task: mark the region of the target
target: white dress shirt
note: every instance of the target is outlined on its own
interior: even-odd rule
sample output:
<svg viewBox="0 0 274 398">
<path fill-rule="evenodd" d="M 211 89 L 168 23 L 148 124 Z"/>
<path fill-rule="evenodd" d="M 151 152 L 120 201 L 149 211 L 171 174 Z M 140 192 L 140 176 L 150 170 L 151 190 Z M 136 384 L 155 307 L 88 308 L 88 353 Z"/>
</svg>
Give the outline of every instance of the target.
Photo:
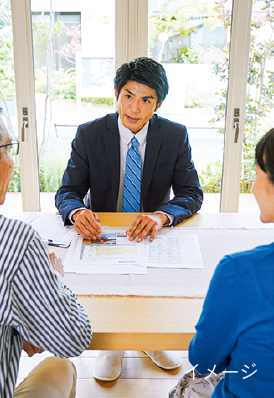
<svg viewBox="0 0 274 398">
<path fill-rule="evenodd" d="M 118 198 L 116 212 L 122 212 L 123 195 L 124 181 L 126 162 L 127 152 L 131 145 L 131 139 L 135 136 L 137 140 L 137 147 L 141 160 L 141 164 L 142 172 L 143 174 L 143 170 L 146 148 L 147 136 L 149 120 L 138 133 L 134 134 L 122 124 L 121 120 L 119 115 L 118 120 L 118 127 L 120 138 L 120 180 Z M 174 220 L 174 216 L 161 211 L 157 212 L 167 215 L 170 221 L 167 225 L 170 226 Z M 141 212 L 144 212 L 143 205 L 141 202 Z"/>
<path fill-rule="evenodd" d="M 126 162 L 127 152 L 131 145 L 131 139 L 135 136 L 137 140 L 137 147 L 141 160 L 141 168 L 143 174 L 143 168 L 145 155 L 147 136 L 148 126 L 149 122 L 146 123 L 140 131 L 136 134 L 134 134 L 122 124 L 121 120 L 119 115 L 118 120 L 118 127 L 120 138 L 120 181 L 118 197 L 116 212 L 122 212 L 123 194 L 124 181 Z M 141 212 L 143 212 L 143 206 L 141 202 Z"/>
<path fill-rule="evenodd" d="M 127 152 L 131 145 L 131 139 L 135 136 L 137 140 L 137 145 L 138 151 L 140 155 L 142 172 L 143 172 L 143 168 L 145 156 L 149 120 L 138 133 L 134 134 L 127 128 L 123 125 L 119 115 L 118 120 L 118 128 L 120 139 L 120 178 L 118 198 L 116 212 L 122 212 L 123 195 L 124 181 L 126 162 Z M 161 211 L 157 212 L 167 215 L 170 221 L 169 224 L 165 224 L 168 226 L 172 225 L 173 219 L 174 221 L 174 216 Z M 71 222 L 74 224 L 74 222 L 72 219 L 72 215 L 80 209 L 71 210 L 69 217 Z M 143 205 L 141 202 L 141 212 L 144 212 Z"/>
</svg>

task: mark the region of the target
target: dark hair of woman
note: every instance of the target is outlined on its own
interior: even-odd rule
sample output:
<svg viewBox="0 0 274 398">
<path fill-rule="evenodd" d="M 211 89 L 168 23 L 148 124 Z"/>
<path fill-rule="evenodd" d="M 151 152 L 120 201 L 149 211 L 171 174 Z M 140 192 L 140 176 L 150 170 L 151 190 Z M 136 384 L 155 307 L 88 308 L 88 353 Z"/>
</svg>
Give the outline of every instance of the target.
<svg viewBox="0 0 274 398">
<path fill-rule="evenodd" d="M 165 98 L 168 92 L 168 83 L 165 71 L 162 65 L 150 58 L 141 57 L 127 63 L 123 64 L 117 71 L 116 75 L 114 79 L 114 84 L 117 90 L 117 100 L 119 95 L 122 88 L 130 81 L 135 81 L 141 84 L 146 85 L 156 91 L 157 99 L 157 105 L 161 103 Z"/>
<path fill-rule="evenodd" d="M 274 184 L 274 129 L 271 129 L 268 133 L 264 135 L 258 143 L 256 147 L 255 158 L 257 163 L 261 170 L 265 172 L 268 176 L 269 181 Z"/>
</svg>

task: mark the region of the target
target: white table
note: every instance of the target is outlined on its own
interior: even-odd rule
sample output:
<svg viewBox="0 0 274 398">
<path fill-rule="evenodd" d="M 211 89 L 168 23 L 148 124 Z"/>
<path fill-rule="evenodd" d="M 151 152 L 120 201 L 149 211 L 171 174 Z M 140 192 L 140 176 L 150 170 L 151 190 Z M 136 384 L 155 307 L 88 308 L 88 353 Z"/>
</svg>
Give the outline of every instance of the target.
<svg viewBox="0 0 274 398">
<path fill-rule="evenodd" d="M 210 214 L 198 214 L 182 223 L 178 228 L 187 233 L 194 233 L 198 234 L 205 269 L 162 269 L 148 268 L 148 275 L 81 275 L 69 274 L 65 275 L 65 281 L 74 290 L 90 316 L 93 330 L 93 338 L 89 349 L 122 350 L 126 349 L 135 350 L 181 350 L 188 349 L 188 345 L 195 331 L 195 327 L 202 309 L 203 302 L 211 277 L 218 262 L 223 255 L 242 250 L 246 250 L 258 245 L 270 243 L 274 240 L 274 228 L 272 224 L 262 224 L 259 219 L 258 214 L 232 213 L 219 213 Z M 102 226 L 130 226 L 136 214 L 106 213 L 101 213 L 101 220 Z M 21 213 L 14 216 L 29 221 L 40 214 Z M 66 249 L 50 249 L 63 257 Z"/>
</svg>

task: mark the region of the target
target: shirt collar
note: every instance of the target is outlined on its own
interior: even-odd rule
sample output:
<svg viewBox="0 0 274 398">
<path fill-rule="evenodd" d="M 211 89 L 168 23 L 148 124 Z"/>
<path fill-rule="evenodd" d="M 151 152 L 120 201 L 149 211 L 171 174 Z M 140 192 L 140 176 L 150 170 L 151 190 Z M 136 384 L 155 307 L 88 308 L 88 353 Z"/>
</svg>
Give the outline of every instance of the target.
<svg viewBox="0 0 274 398">
<path fill-rule="evenodd" d="M 147 137 L 147 133 L 148 129 L 149 121 L 145 124 L 141 130 L 136 134 L 134 134 L 127 128 L 123 125 L 119 115 L 118 120 L 118 128 L 121 140 L 123 144 L 123 145 L 128 146 L 128 145 L 133 137 L 135 136 L 138 141 L 140 147 L 141 147 L 146 143 Z"/>
</svg>

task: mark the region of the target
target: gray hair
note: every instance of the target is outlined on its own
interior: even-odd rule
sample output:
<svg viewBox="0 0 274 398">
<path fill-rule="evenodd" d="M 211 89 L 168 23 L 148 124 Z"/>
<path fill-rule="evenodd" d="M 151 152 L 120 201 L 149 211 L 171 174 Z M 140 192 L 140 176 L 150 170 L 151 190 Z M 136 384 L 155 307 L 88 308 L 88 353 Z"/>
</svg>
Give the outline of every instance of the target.
<svg viewBox="0 0 274 398">
<path fill-rule="evenodd" d="M 0 144 L 1 144 L 3 140 L 3 136 L 6 134 L 8 134 L 8 132 L 6 126 L 2 117 L 0 117 Z"/>
</svg>

